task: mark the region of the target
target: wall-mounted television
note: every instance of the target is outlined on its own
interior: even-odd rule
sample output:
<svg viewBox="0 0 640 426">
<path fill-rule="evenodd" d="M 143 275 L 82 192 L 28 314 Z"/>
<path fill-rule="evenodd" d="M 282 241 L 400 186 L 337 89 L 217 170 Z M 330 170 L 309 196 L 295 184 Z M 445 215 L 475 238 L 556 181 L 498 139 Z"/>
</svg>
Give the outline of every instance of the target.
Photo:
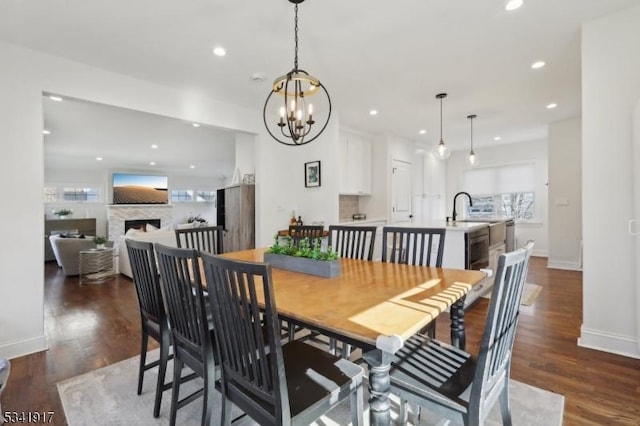
<svg viewBox="0 0 640 426">
<path fill-rule="evenodd" d="M 113 204 L 168 204 L 168 178 L 165 176 L 145 175 L 125 173 L 113 173 Z"/>
</svg>

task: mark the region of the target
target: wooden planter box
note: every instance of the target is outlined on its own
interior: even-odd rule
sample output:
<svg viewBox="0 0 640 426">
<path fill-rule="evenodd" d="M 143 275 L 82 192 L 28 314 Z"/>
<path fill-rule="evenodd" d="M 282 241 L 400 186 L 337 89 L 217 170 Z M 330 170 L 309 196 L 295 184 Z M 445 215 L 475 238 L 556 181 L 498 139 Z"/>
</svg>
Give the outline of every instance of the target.
<svg viewBox="0 0 640 426">
<path fill-rule="evenodd" d="M 283 269 L 307 274 L 330 278 L 340 275 L 340 260 L 326 261 L 322 261 L 311 259 L 292 256 L 269 253 L 264 253 L 264 261 L 271 264 L 275 268 Z"/>
</svg>

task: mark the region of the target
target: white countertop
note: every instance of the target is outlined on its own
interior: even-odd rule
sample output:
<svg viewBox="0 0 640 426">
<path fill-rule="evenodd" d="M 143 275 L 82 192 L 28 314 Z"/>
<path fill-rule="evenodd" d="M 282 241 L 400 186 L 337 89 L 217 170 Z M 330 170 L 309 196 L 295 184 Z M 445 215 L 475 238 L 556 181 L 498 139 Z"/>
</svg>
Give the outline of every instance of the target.
<svg viewBox="0 0 640 426">
<path fill-rule="evenodd" d="M 366 218 L 368 219 L 360 220 L 342 220 L 338 223 L 341 225 L 360 225 L 358 224 L 366 225 L 374 223 L 378 223 L 382 222 L 386 224 L 386 219 L 384 218 Z"/>
<path fill-rule="evenodd" d="M 389 225 L 386 226 L 407 227 L 420 227 L 431 228 L 446 229 L 447 231 L 460 232 L 467 232 L 476 230 L 490 225 L 490 222 L 454 222 L 446 223 L 445 220 L 435 220 L 431 221 L 416 223 L 401 223 Z"/>
</svg>

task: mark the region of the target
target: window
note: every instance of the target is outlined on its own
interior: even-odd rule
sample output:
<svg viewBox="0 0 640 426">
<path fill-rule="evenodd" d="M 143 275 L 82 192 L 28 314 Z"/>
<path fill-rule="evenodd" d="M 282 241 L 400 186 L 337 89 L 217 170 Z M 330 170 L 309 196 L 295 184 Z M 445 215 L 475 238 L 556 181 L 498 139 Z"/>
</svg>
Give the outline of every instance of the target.
<svg viewBox="0 0 640 426">
<path fill-rule="evenodd" d="M 508 193 L 483 196 L 472 196 L 473 206 L 468 207 L 469 217 L 479 218 L 493 216 L 504 216 L 511 217 L 522 220 L 531 220 L 535 219 L 535 192 L 523 192 L 521 193 Z"/>
<path fill-rule="evenodd" d="M 196 201 L 199 202 L 215 202 L 216 196 L 216 191 L 208 191 L 198 190 L 196 196 Z"/>
<path fill-rule="evenodd" d="M 99 187 L 90 185 L 78 184 L 67 185 L 63 184 L 55 184 L 47 183 L 43 189 L 43 201 L 46 203 L 98 203 L 102 202 L 101 191 Z"/>
<path fill-rule="evenodd" d="M 65 187 L 63 190 L 63 201 L 80 202 L 90 202 L 94 203 L 99 201 L 99 190 L 96 188 L 88 188 L 84 187 L 80 188 L 74 187 Z"/>
<path fill-rule="evenodd" d="M 184 202 L 193 202 L 194 200 L 194 195 L 192 190 L 171 190 L 171 202 L 183 203 Z"/>
<path fill-rule="evenodd" d="M 535 163 L 519 164 L 481 168 L 464 171 L 463 182 L 465 190 L 472 195 L 473 206 L 468 207 L 469 217 L 508 216 L 521 221 L 528 221 L 535 220 Z"/>
<path fill-rule="evenodd" d="M 178 189 L 174 190 L 171 190 L 171 201 L 176 203 L 203 202 L 209 203 L 211 202 L 215 202 L 216 196 L 216 191 L 204 190 L 198 190 L 196 191 L 188 189 Z"/>
</svg>

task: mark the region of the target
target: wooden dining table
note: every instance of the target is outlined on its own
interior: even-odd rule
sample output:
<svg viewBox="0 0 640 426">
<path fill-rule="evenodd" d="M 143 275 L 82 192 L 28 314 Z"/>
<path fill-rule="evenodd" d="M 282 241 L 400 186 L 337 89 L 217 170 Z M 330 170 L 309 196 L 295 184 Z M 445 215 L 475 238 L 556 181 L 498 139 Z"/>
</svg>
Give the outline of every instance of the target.
<svg viewBox="0 0 640 426">
<path fill-rule="evenodd" d="M 277 312 L 282 319 L 289 320 L 362 349 L 363 357 L 369 366 L 370 425 L 391 425 L 389 394 L 390 390 L 389 369 L 394 353 L 398 351 L 408 339 L 429 324 L 445 310 L 450 309 L 452 343 L 463 349 L 465 345 L 464 318 L 463 304 L 465 296 L 471 288 L 485 277 L 485 273 L 478 271 L 427 267 L 340 258 L 341 274 L 334 278 L 326 278 L 273 268 L 272 279 Z M 264 248 L 227 253 L 221 256 L 238 260 L 263 262 Z"/>
</svg>

